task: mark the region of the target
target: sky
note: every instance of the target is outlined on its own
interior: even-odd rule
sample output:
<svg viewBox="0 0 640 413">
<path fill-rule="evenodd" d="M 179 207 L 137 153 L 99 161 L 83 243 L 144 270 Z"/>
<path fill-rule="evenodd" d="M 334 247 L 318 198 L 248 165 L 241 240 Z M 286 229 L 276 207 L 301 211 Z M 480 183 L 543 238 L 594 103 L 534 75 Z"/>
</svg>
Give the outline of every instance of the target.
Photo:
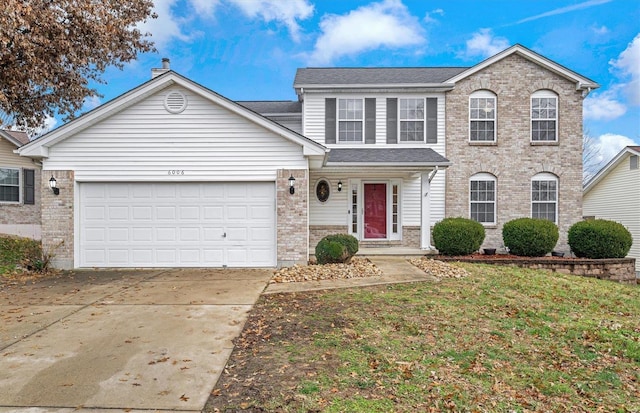
<svg viewBox="0 0 640 413">
<path fill-rule="evenodd" d="M 158 52 L 141 55 L 122 70 L 108 68 L 103 77 L 107 84 L 95 85 L 103 97 L 86 100 L 84 110 L 89 110 L 147 81 L 152 67 L 161 67 L 161 57 L 169 58 L 173 70 L 233 100 L 296 100 L 292 84 L 298 67 L 363 67 L 472 66 L 510 46 L 518 43 L 600 84 L 584 101 L 584 129 L 598 153 L 597 160 L 602 166 L 626 145 L 640 145 L 640 0 L 289 0 L 154 0 L 154 10 L 159 17 L 140 26 L 140 30 L 151 34 Z"/>
</svg>

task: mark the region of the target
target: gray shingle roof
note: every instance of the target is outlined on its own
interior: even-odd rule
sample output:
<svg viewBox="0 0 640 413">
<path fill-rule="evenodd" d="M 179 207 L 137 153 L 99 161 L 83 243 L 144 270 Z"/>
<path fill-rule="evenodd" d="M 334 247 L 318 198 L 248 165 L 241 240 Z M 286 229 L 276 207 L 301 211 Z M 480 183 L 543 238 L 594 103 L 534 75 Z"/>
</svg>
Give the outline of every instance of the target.
<svg viewBox="0 0 640 413">
<path fill-rule="evenodd" d="M 298 101 L 237 101 L 235 102 L 246 108 L 260 114 L 302 114 L 302 103 Z"/>
<path fill-rule="evenodd" d="M 403 68 L 299 68 L 296 73 L 294 87 L 317 85 L 347 85 L 351 84 L 366 85 L 382 84 L 386 85 L 401 84 L 435 84 L 442 83 L 468 69 L 468 67 L 437 67 Z"/>
<path fill-rule="evenodd" d="M 9 135 L 19 142 L 23 145 L 27 144 L 31 141 L 30 140 L 26 132 L 9 130 L 5 130 L 3 129 L 2 131 Z"/>
<path fill-rule="evenodd" d="M 326 166 L 358 166 L 382 164 L 386 165 L 403 166 L 448 166 L 450 161 L 430 148 L 332 148 L 329 153 Z"/>
</svg>

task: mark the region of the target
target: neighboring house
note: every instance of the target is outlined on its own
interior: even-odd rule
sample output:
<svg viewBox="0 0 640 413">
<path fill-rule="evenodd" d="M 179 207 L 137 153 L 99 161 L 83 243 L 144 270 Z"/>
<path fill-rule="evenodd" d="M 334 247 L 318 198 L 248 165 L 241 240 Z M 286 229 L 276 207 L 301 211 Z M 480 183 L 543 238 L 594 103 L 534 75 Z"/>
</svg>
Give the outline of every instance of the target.
<svg viewBox="0 0 640 413">
<path fill-rule="evenodd" d="M 0 130 L 0 234 L 8 234 L 40 239 L 41 234 L 40 225 L 41 219 L 39 186 L 41 181 L 39 163 L 20 156 L 15 152 L 17 148 L 29 143 L 29 138 L 25 132 L 5 130 Z"/>
<path fill-rule="evenodd" d="M 364 247 L 398 246 L 430 249 L 432 225 L 446 216 L 466 216 L 482 222 L 487 230 L 486 246 L 500 247 L 502 223 L 520 216 L 534 216 L 554 220 L 561 229 L 560 249 L 566 246 L 567 227 L 581 219 L 581 185 L 582 99 L 598 84 L 517 44 L 471 68 L 300 68 L 293 83 L 299 101 L 234 102 L 166 68 L 153 70 L 155 78 L 21 148 L 21 155 L 43 160 L 43 187 L 52 174 L 58 182 L 59 195 L 43 192 L 43 241 L 48 247 L 57 246 L 55 265 L 65 267 L 272 266 L 305 262 L 321 236 L 342 231 L 356 236 Z"/>
<path fill-rule="evenodd" d="M 584 185 L 583 202 L 583 213 L 585 217 L 612 220 L 624 225 L 632 234 L 633 243 L 628 256 L 636 259 L 636 271 L 640 274 L 640 146 L 628 146 L 619 153 L 591 179 Z"/>
</svg>

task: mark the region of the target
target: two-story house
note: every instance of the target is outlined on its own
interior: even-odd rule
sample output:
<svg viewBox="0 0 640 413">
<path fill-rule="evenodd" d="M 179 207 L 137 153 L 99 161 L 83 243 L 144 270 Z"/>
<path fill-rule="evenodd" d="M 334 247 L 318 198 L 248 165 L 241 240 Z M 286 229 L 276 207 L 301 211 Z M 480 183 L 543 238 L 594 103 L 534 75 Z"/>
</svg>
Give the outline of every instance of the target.
<svg viewBox="0 0 640 413">
<path fill-rule="evenodd" d="M 518 44 L 471 68 L 299 68 L 293 84 L 299 101 L 268 101 L 234 102 L 170 70 L 167 63 L 149 81 L 20 149 L 20 154 L 43 161 L 43 187 L 54 181 L 57 189 L 43 192 L 43 242 L 57 248 L 54 263 L 60 267 L 269 266 L 306 262 L 317 241 L 327 233 L 353 233 L 364 245 L 384 247 L 394 245 L 430 249 L 432 224 L 447 216 L 463 216 L 478 220 L 487 228 L 486 246 L 501 247 L 501 225 L 515 217 L 532 216 L 553 220 L 561 228 L 561 245 L 566 245 L 566 229 L 581 218 L 581 184 L 582 100 L 598 84 L 523 47 Z"/>
</svg>

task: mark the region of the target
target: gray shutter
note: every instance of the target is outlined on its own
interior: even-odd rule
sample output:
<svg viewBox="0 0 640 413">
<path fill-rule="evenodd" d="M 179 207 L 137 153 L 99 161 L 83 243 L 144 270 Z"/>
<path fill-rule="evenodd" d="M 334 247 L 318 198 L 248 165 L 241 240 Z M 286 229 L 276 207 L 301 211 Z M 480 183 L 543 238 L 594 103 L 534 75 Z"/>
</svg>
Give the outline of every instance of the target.
<svg viewBox="0 0 640 413">
<path fill-rule="evenodd" d="M 437 143 L 437 121 L 438 123 L 437 114 L 437 98 L 426 98 L 426 111 L 427 119 L 426 132 L 427 134 L 426 139 L 426 143 Z"/>
<path fill-rule="evenodd" d="M 398 142 L 397 131 L 397 98 L 387 98 L 387 129 L 386 133 L 387 139 L 387 144 L 394 144 Z"/>
<path fill-rule="evenodd" d="M 376 98 L 365 98 L 365 144 L 376 144 Z"/>
<path fill-rule="evenodd" d="M 26 204 L 31 205 L 35 204 L 35 171 L 32 169 L 23 169 L 23 178 L 24 182 L 23 189 L 24 190 L 23 195 L 23 203 Z"/>
<path fill-rule="evenodd" d="M 336 144 L 336 98 L 325 98 L 325 144 Z"/>
</svg>

